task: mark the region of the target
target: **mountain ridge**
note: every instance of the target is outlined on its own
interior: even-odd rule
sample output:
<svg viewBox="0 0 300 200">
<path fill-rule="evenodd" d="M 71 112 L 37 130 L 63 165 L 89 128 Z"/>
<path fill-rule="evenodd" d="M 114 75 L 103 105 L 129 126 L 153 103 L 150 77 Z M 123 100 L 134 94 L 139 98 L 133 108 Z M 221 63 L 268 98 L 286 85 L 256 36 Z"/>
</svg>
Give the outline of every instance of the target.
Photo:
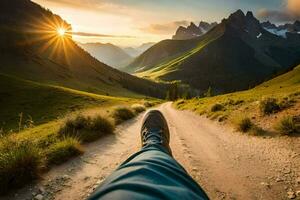
<svg viewBox="0 0 300 200">
<path fill-rule="evenodd" d="M 275 74 L 291 69 L 300 62 L 300 41 L 299 34 L 288 33 L 287 39 L 280 37 L 269 32 L 262 27 L 260 23 L 254 16 L 252 12 L 247 12 L 245 15 L 242 10 L 238 10 L 230 15 L 227 19 L 223 19 L 221 23 L 202 36 L 181 42 L 184 44 L 190 43 L 189 48 L 182 51 L 181 43 L 175 50 L 167 47 L 164 49 L 160 47 L 165 41 L 160 42 L 151 48 L 135 60 L 128 68 L 139 76 L 147 78 L 165 81 L 172 81 L 177 80 L 196 89 L 201 93 L 212 87 L 216 93 L 223 93 L 246 89 L 254 86 L 270 78 Z M 178 42 L 169 40 L 169 47 Z M 164 56 L 163 52 L 169 52 L 168 56 Z"/>
<path fill-rule="evenodd" d="M 5 0 L 0 2 L 0 9 L 2 13 L 0 19 L 1 23 L 0 28 L 0 48 L 2 63 L 0 67 L 0 72 L 6 74 L 10 74 L 24 79 L 53 84 L 90 92 L 109 95 L 131 95 L 135 92 L 162 97 L 165 95 L 164 86 L 147 80 L 141 79 L 114 69 L 109 66 L 102 63 L 92 57 L 74 42 L 71 35 L 67 33 L 64 37 L 60 37 L 57 33 L 58 28 L 62 27 L 69 32 L 73 31 L 71 25 L 58 16 L 29 0 L 13 0 L 11 1 Z"/>
<path fill-rule="evenodd" d="M 133 57 L 128 54 L 121 48 L 113 44 L 109 43 L 99 43 L 101 42 L 93 43 L 81 43 L 77 42 L 77 44 L 88 52 L 100 61 L 104 63 L 117 69 L 119 69 L 129 64 L 133 59 Z"/>
<path fill-rule="evenodd" d="M 181 26 L 180 25 L 175 34 L 172 38 L 174 40 L 183 40 L 195 38 L 201 36 L 210 30 L 218 24 L 215 22 L 211 23 L 203 22 L 205 21 L 200 21 L 199 25 L 197 27 L 192 21 L 189 26 L 185 27 Z"/>
</svg>

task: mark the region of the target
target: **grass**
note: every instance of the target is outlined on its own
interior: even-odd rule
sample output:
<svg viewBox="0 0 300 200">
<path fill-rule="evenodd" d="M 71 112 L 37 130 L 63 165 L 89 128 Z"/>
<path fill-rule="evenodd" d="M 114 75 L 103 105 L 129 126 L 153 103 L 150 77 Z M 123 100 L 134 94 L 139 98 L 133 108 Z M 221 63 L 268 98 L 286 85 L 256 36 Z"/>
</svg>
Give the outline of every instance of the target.
<svg viewBox="0 0 300 200">
<path fill-rule="evenodd" d="M 45 155 L 47 158 L 47 164 L 49 165 L 56 164 L 60 164 L 66 161 L 75 156 L 77 156 L 83 153 L 84 153 L 83 147 L 81 146 L 80 141 L 79 139 L 72 137 L 66 137 L 50 146 L 49 147 L 45 153 Z"/>
<path fill-rule="evenodd" d="M 138 114 L 145 111 L 146 109 L 147 108 L 143 105 L 139 104 L 133 104 L 131 107 L 134 111 L 137 115 Z"/>
<path fill-rule="evenodd" d="M 115 108 L 112 114 L 113 119 L 114 117 L 115 123 L 115 124 L 119 124 L 127 120 L 134 118 L 136 115 L 136 113 L 129 107 L 118 107 L 116 108 Z"/>
<path fill-rule="evenodd" d="M 1 110 L 0 115 L 0 128 L 5 132 L 14 131 L 35 125 L 39 125 L 62 117 L 71 112 L 96 107 L 104 107 L 118 104 L 142 101 L 137 99 L 124 98 L 120 97 L 111 97 L 94 94 L 61 87 L 42 84 L 30 81 L 28 81 L 0 74 L 0 106 Z M 20 114 L 22 114 L 22 120 L 20 120 Z"/>
<path fill-rule="evenodd" d="M 167 76 L 171 73 L 178 70 L 182 64 L 183 63 L 189 58 L 195 54 L 199 52 L 207 45 L 221 36 L 219 32 L 216 32 L 216 33 L 212 35 L 208 35 L 208 37 L 204 36 L 201 41 L 196 41 L 196 47 L 186 51 L 173 56 L 170 56 L 167 58 L 158 62 L 160 64 L 157 64 L 149 69 L 136 73 L 137 76 L 152 79 L 158 81 L 163 81 L 165 76 Z"/>
<path fill-rule="evenodd" d="M 253 124 L 250 118 L 248 117 L 242 116 L 244 117 L 239 117 L 235 119 L 234 123 L 236 127 L 237 130 L 241 132 L 245 133 L 252 129 L 253 128 Z"/>
<path fill-rule="evenodd" d="M 90 142 L 95 140 L 106 134 L 111 134 L 113 133 L 115 128 L 113 123 L 108 119 L 101 116 L 101 115 L 92 116 L 87 116 L 80 114 L 73 116 L 67 118 L 64 122 L 59 131 L 59 134 L 63 137 L 69 136 L 79 138 L 81 141 L 86 142 Z"/>
<path fill-rule="evenodd" d="M 82 154 L 85 151 L 80 143 L 93 141 L 105 134 L 112 134 L 114 130 L 114 119 L 110 119 L 109 115 L 114 112 L 116 106 L 121 107 L 127 104 L 131 109 L 131 105 L 136 104 L 142 105 L 147 104 L 151 106 L 161 102 L 155 99 L 138 99 L 118 97 L 111 97 L 89 93 L 62 87 L 43 84 L 38 83 L 0 74 L 0 103 L 1 107 L 0 118 L 0 194 L 6 192 L 10 189 L 21 187 L 25 184 L 39 177 L 42 170 L 62 163 L 75 156 Z M 139 112 L 143 106 L 139 106 L 134 113 Z"/>
<path fill-rule="evenodd" d="M 216 103 L 216 104 L 213 105 L 210 110 L 212 111 L 210 112 L 215 112 L 220 111 L 224 109 L 224 106 L 221 104 Z"/>
<path fill-rule="evenodd" d="M 20 187 L 34 179 L 38 178 L 41 170 L 43 166 L 43 159 L 41 155 L 40 150 L 33 144 L 29 142 L 20 142 L 9 139 L 1 143 L 0 150 L 0 194 L 5 193 L 12 189 Z"/>
<path fill-rule="evenodd" d="M 273 114 L 279 111 L 280 111 L 280 107 L 277 101 L 277 99 L 273 98 L 267 98 L 260 101 L 260 109 L 262 113 L 268 115 Z"/>
<path fill-rule="evenodd" d="M 300 124 L 295 117 L 291 116 L 285 116 L 276 123 L 278 124 L 275 124 L 275 129 L 279 131 L 280 134 L 285 135 L 291 135 L 293 134 L 300 133 Z"/>
<path fill-rule="evenodd" d="M 154 105 L 160 102 L 156 100 L 149 100 L 128 99 L 120 98 L 120 102 L 116 98 L 112 98 L 111 101 L 107 100 L 105 104 L 100 103 L 98 107 L 92 107 L 80 112 L 75 111 L 64 118 L 64 117 L 48 121 L 44 123 L 23 129 L 19 132 L 15 131 L 0 138 L 0 194 L 7 192 L 8 189 L 12 189 L 20 187 L 29 182 L 39 177 L 40 173 L 42 169 L 50 168 L 51 166 L 60 164 L 75 156 L 82 154 L 84 150 L 80 142 L 90 142 L 95 140 L 106 134 L 112 134 L 114 130 L 114 119 L 110 119 L 109 115 L 118 113 L 117 120 L 128 118 L 128 113 L 121 108 L 125 108 L 131 111 L 134 116 L 144 108 L 144 103 Z M 128 107 L 115 106 L 123 104 L 131 105 Z M 46 113 L 48 108 L 42 111 Z M 135 107 L 138 111 L 134 111 Z"/>
<path fill-rule="evenodd" d="M 245 112 L 252 119 L 253 123 L 257 124 L 275 123 L 274 117 L 283 115 L 287 111 L 295 116 L 299 115 L 299 111 L 296 110 L 300 108 L 300 65 L 293 70 L 264 83 L 252 89 L 218 96 L 201 98 L 194 98 L 190 100 L 179 100 L 173 103 L 174 107 L 183 110 L 190 110 L 200 115 L 205 115 L 212 119 L 230 122 L 237 116 L 243 115 Z M 274 130 L 268 126 L 263 126 L 262 129 L 268 132 Z M 223 105 L 222 110 L 220 105 Z"/>
</svg>

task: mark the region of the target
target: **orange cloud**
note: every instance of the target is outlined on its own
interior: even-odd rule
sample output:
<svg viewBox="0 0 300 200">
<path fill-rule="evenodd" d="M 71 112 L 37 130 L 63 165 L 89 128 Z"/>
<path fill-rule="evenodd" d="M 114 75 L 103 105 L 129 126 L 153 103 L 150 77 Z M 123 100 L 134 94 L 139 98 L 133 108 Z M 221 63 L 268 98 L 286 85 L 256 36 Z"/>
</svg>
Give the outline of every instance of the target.
<svg viewBox="0 0 300 200">
<path fill-rule="evenodd" d="M 190 22 L 183 20 L 181 21 L 176 21 L 168 23 L 162 24 L 150 24 L 149 26 L 141 28 L 142 31 L 155 34 L 169 34 L 174 33 L 179 26 L 185 26 L 189 24 Z"/>
<path fill-rule="evenodd" d="M 294 14 L 294 15 L 299 16 L 300 16 L 300 0 L 288 0 L 287 6 L 288 10 Z"/>
</svg>

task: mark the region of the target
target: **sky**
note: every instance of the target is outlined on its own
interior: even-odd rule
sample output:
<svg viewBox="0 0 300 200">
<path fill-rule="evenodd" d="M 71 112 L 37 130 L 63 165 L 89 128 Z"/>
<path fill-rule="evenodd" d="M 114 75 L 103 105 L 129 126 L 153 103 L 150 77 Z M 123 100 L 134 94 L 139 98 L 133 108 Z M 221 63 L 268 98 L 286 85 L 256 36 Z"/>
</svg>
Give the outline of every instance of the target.
<svg viewBox="0 0 300 200">
<path fill-rule="evenodd" d="M 253 12 L 258 18 L 264 21 L 269 20 L 275 23 L 283 23 L 300 19 L 300 0 L 32 0 L 59 15 L 72 25 L 73 31 L 80 34 L 73 35 L 73 39 L 82 43 L 93 42 L 112 43 L 121 47 L 136 46 L 148 42 L 157 42 L 161 40 L 171 38 L 179 25 L 187 26 L 192 21 L 196 23 L 200 21 L 215 22 L 219 22 L 237 9 L 241 9 L 245 12 L 249 10 Z"/>
</svg>

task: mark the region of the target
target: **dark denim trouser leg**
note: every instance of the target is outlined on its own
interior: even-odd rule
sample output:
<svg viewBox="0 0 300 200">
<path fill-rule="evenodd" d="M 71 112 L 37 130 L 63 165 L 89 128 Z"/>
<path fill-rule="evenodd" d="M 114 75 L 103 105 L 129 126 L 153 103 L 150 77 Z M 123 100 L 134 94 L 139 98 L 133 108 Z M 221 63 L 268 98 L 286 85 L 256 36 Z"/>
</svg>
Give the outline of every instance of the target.
<svg viewBox="0 0 300 200">
<path fill-rule="evenodd" d="M 190 177 L 182 166 L 170 156 L 162 146 L 157 144 L 149 144 L 141 150 L 130 157 L 100 185 L 90 197 L 91 200 L 97 199 L 124 200 L 124 199 L 133 200 L 139 199 L 144 200 L 152 200 L 157 199 L 172 200 L 181 199 L 179 200 L 189 199 L 193 200 L 200 199 L 208 199 L 205 193 L 197 183 Z"/>
</svg>

